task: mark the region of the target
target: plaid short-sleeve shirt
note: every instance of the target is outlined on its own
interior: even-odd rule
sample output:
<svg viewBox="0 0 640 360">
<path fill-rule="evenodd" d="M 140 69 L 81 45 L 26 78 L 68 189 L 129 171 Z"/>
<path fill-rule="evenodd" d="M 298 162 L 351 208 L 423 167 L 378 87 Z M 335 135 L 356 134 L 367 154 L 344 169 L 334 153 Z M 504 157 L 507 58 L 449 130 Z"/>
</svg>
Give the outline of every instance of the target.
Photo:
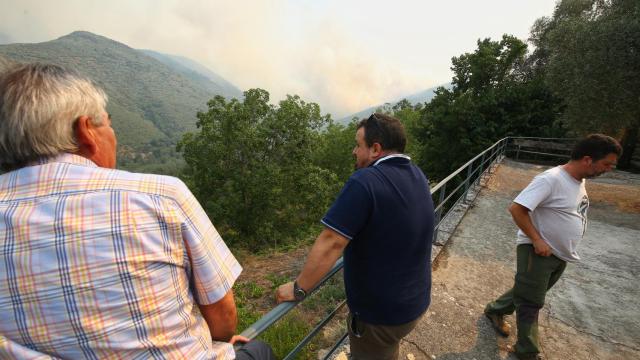
<svg viewBox="0 0 640 360">
<path fill-rule="evenodd" d="M 0 358 L 39 359 L 54 358 L 79 359 L 225 359 L 234 357 L 232 345 L 211 341 L 209 329 L 196 304 L 211 304 L 222 298 L 230 289 L 242 270 L 199 204 L 183 182 L 173 177 L 132 173 L 99 167 L 85 158 L 70 154 L 62 155 L 0 176 Z"/>
</svg>

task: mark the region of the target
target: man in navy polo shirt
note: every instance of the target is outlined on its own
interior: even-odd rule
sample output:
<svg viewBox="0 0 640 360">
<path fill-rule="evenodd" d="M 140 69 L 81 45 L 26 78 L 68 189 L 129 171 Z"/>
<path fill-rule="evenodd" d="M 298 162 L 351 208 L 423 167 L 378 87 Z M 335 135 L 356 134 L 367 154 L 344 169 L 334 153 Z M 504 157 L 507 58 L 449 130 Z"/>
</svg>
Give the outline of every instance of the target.
<svg viewBox="0 0 640 360">
<path fill-rule="evenodd" d="M 321 221 L 326 226 L 314 243 L 302 271 L 295 281 L 280 286 L 276 293 L 278 301 L 301 301 L 331 268 L 344 251 L 344 280 L 350 313 L 348 323 L 352 359 L 398 359 L 400 340 L 412 330 L 430 303 L 431 277 L 431 246 L 434 222 L 434 210 L 427 179 L 423 173 L 403 152 L 406 144 L 406 136 L 400 120 L 382 114 L 375 114 L 357 124 L 356 145 L 353 151 L 357 170 L 352 174 L 336 200 Z"/>
</svg>

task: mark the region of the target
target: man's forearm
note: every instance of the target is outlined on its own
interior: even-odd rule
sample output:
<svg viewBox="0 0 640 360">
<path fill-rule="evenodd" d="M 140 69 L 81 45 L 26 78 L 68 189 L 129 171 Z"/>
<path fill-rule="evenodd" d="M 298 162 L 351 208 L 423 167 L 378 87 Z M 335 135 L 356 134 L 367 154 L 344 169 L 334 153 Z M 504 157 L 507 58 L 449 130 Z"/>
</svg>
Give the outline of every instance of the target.
<svg viewBox="0 0 640 360">
<path fill-rule="evenodd" d="M 509 209 L 510 212 L 514 221 L 520 230 L 521 230 L 534 242 L 543 241 L 541 236 L 535 227 L 529 215 L 529 210 L 525 207 L 516 203 L 514 203 Z"/>
<path fill-rule="evenodd" d="M 549 245 L 541 236 L 531 220 L 529 213 L 529 209 L 515 202 L 510 206 L 509 210 L 516 224 L 531 240 L 536 254 L 542 256 L 550 256 L 553 252 Z"/>
<path fill-rule="evenodd" d="M 207 323 L 213 340 L 228 342 L 236 332 L 237 322 L 237 313 L 233 293 L 230 289 L 225 296 L 216 303 L 208 305 L 202 305 L 198 304 L 201 313 Z"/>
<path fill-rule="evenodd" d="M 308 292 L 326 275 L 343 252 L 349 241 L 348 239 L 331 229 L 325 228 L 317 238 L 306 260 L 302 270 L 296 280 L 300 288 Z M 295 301 L 296 297 L 294 293 L 294 281 L 281 285 L 276 292 L 276 299 L 278 303 L 285 301 Z"/>
<path fill-rule="evenodd" d="M 309 290 L 314 287 L 333 266 L 343 253 L 344 247 L 348 244 L 348 240 L 332 230 L 325 228 L 317 238 L 309 254 L 301 272 L 297 279 L 298 284 L 302 289 Z"/>
</svg>

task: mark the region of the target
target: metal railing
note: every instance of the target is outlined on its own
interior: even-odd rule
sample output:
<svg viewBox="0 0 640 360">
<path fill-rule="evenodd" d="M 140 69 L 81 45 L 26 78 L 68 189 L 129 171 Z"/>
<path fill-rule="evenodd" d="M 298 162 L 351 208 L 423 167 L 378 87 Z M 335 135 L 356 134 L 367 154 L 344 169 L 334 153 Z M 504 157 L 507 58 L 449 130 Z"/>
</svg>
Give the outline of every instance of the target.
<svg viewBox="0 0 640 360">
<path fill-rule="evenodd" d="M 575 141 L 571 139 L 541 138 L 507 137 L 498 141 L 466 163 L 431 188 L 434 204 L 435 217 L 432 243 L 436 243 L 441 225 L 449 216 L 456 205 L 473 199 L 468 198 L 471 192 L 475 192 L 477 186 L 481 184 L 484 177 L 491 174 L 494 167 L 506 156 L 507 152 L 516 153 L 517 158 L 522 153 L 532 153 L 560 157 L 567 157 L 566 152 L 559 151 L 547 153 L 530 150 L 531 141 L 547 144 L 551 141 Z M 256 338 L 295 307 L 299 302 L 285 302 L 278 305 L 259 320 L 243 331 L 241 335 L 251 339 Z M 336 314 L 346 304 L 343 300 L 334 310 L 323 319 L 285 356 L 285 360 L 293 359 Z M 343 260 L 341 257 L 333 267 L 315 287 L 309 291 L 308 295 L 313 294 L 338 272 L 343 268 Z M 347 336 L 345 332 L 323 359 L 330 358 Z"/>
<path fill-rule="evenodd" d="M 437 184 L 430 190 L 434 199 L 435 215 L 433 243 L 437 243 L 440 227 L 444 221 L 452 212 L 451 210 L 462 201 L 467 201 L 470 191 L 480 184 L 482 179 L 485 174 L 490 174 L 493 167 L 503 158 L 510 140 L 510 138 L 503 138 L 470 160 Z M 447 191 L 447 188 L 451 188 L 455 186 L 454 190 Z M 462 180 L 463 174 L 467 176 Z M 436 192 L 438 195 L 436 201 Z"/>
<path fill-rule="evenodd" d="M 570 153 L 573 146 L 578 139 L 576 138 L 544 138 L 522 137 L 512 137 L 510 143 L 510 151 L 518 161 L 522 157 L 526 158 L 528 157 L 537 160 L 541 158 L 547 159 L 560 158 L 565 160 L 570 158 Z"/>
</svg>

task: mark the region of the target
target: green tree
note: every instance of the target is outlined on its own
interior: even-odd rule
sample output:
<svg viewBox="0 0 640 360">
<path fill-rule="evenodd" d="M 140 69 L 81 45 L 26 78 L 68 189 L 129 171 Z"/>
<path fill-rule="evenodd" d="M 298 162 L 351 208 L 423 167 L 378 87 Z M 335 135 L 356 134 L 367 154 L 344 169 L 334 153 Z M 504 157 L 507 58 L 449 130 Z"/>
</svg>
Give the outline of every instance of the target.
<svg viewBox="0 0 640 360">
<path fill-rule="evenodd" d="M 425 105 L 421 103 L 414 105 L 408 99 L 403 99 L 394 104 L 386 103 L 376 108 L 375 112 L 382 113 L 392 116 L 400 120 L 405 128 L 407 139 L 407 145 L 405 149 L 405 154 L 409 155 L 414 162 L 418 163 L 421 152 L 422 145 L 419 138 L 415 136 L 416 130 L 419 125 L 421 114 L 420 112 Z"/>
<path fill-rule="evenodd" d="M 452 82 L 452 89 L 440 88 L 436 91 L 436 96 L 422 109 L 420 121 L 414 129 L 415 137 L 420 141 L 421 147 L 419 163 L 433 179 L 441 179 L 494 142 L 505 136 L 558 136 L 564 133 L 562 126 L 556 121 L 559 103 L 552 95 L 542 79 L 526 63 L 527 45 L 513 36 L 504 35 L 500 42 L 489 39 L 479 40 L 477 49 L 472 53 L 466 53 L 452 59 L 452 68 L 454 75 Z"/>
<path fill-rule="evenodd" d="M 314 163 L 314 156 L 318 149 L 321 129 L 329 122 L 329 116 L 321 116 L 318 104 L 304 102 L 298 96 L 289 96 L 276 106 L 270 105 L 268 92 L 259 88 L 246 91 L 243 102 L 235 99 L 227 102 L 221 95 L 208 102 L 208 111 L 197 115 L 199 132 L 185 134 L 177 148 L 182 152 L 187 165 L 187 178 L 196 195 L 227 241 L 253 250 L 281 245 L 295 240 L 309 229 L 310 224 L 316 223 L 329 204 L 330 199 L 339 188 L 336 174 Z"/>
<path fill-rule="evenodd" d="M 342 184 L 346 181 L 353 171 L 355 162 L 352 153 L 355 143 L 356 126 L 357 122 L 354 120 L 347 125 L 344 125 L 330 121 L 320 136 L 318 143 L 318 147 L 314 155 L 314 164 L 330 171 L 336 175 L 338 183 Z"/>
<path fill-rule="evenodd" d="M 563 0 L 557 4 L 552 17 L 539 19 L 532 29 L 532 40 L 539 50 L 535 55 L 538 65 L 544 68 L 547 80 L 554 93 L 563 98 L 565 106 L 564 117 L 575 133 L 603 132 L 615 136 L 621 136 L 624 153 L 619 162 L 620 168 L 628 168 L 638 140 L 638 129 L 640 125 L 640 42 L 640 2 L 636 0 Z"/>
<path fill-rule="evenodd" d="M 392 106 L 391 111 L 392 109 L 391 115 L 399 119 L 404 125 L 407 136 L 407 145 L 405 151 L 406 154 L 410 156 L 415 163 L 420 163 L 420 157 L 423 144 L 421 143 L 420 139 L 416 135 L 421 116 L 421 111 L 424 105 L 420 103 L 414 105 L 406 99 L 404 99 Z"/>
</svg>

